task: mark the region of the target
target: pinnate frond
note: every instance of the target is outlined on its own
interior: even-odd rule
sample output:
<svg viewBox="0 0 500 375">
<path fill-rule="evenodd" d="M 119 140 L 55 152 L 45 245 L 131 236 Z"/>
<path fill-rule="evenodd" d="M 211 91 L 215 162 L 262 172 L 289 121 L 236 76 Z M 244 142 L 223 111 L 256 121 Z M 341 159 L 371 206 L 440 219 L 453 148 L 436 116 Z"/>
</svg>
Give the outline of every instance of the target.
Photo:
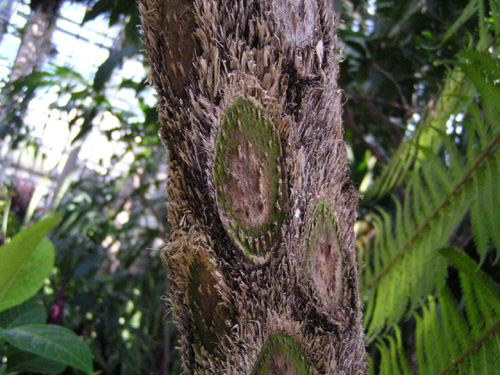
<svg viewBox="0 0 500 375">
<path fill-rule="evenodd" d="M 372 248 L 363 252 L 370 255 L 364 268 L 362 288 L 370 296 L 366 310 L 366 322 L 369 340 L 393 327 L 408 313 L 420 305 L 432 292 L 441 290 L 446 277 L 446 264 L 433 250 L 446 246 L 469 210 L 473 235 L 482 262 L 492 247 L 496 248 L 497 259 L 500 253 L 500 215 L 498 208 L 500 204 L 500 153 L 499 149 L 500 137 L 500 90 L 491 77 L 500 73 L 493 64 L 481 64 L 481 59 L 471 60 L 478 54 L 471 54 L 461 60 L 460 66 L 479 94 L 477 103 L 464 99 L 461 104 L 466 106 L 468 120 L 462 124 L 467 138 L 465 146 L 441 130 L 435 129 L 435 136 L 439 138 L 440 148 L 427 147 L 419 150 L 422 156 L 419 168 L 415 168 L 408 176 L 403 204 L 396 201 L 396 212 L 391 216 L 382 210 L 372 223 L 377 233 Z"/>
<path fill-rule="evenodd" d="M 459 304 L 449 289 L 444 287 L 437 297 L 429 297 L 420 314 L 416 314 L 416 326 L 415 330 L 416 344 L 417 374 L 498 374 L 500 365 L 500 289 L 478 266 L 471 258 L 459 250 L 447 247 L 438 252 L 459 270 L 463 300 L 463 304 Z M 381 355 L 379 374 L 413 374 L 403 346 L 400 330 L 396 328 L 395 333 L 380 339 L 377 346 Z"/>
</svg>

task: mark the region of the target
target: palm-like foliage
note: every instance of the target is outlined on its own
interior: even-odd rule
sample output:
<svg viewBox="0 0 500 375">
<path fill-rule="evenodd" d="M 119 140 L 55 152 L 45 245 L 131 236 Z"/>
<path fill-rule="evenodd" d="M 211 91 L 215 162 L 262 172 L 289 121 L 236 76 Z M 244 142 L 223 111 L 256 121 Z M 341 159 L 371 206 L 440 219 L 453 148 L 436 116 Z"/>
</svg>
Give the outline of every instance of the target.
<svg viewBox="0 0 500 375">
<path fill-rule="evenodd" d="M 456 29 L 474 13 L 479 14 L 480 22 L 477 48 L 460 52 L 454 69 L 449 73 L 446 83 L 435 107 L 425 115 L 421 126 L 403 142 L 375 185 L 368 197 L 377 198 L 396 188 L 402 199 L 394 198 L 394 213 L 380 209 L 373 219 L 375 237 L 372 243 L 366 242 L 362 254 L 363 269 L 361 291 L 367 298 L 365 321 L 368 342 L 379 340 L 380 373 L 410 373 L 417 367 L 419 373 L 492 373 L 500 358 L 499 336 L 500 299 L 497 287 L 492 284 L 483 273 L 473 273 L 488 259 L 496 263 L 500 257 L 500 89 L 500 67 L 496 42 L 500 33 L 498 5 L 477 0 L 472 0 L 456 24 Z M 446 247 L 467 227 L 474 239 L 475 249 L 471 255 L 479 259 L 479 266 L 469 259 L 465 253 L 450 250 L 441 254 L 435 250 Z M 416 323 L 416 362 L 408 361 L 403 343 L 405 339 L 399 326 L 402 320 L 413 318 Z M 446 258 L 460 269 L 461 289 L 459 293 L 460 303 L 456 302 L 447 284 L 448 266 Z M 489 25 L 485 22 L 485 7 L 487 3 L 492 16 Z M 465 317 L 458 308 L 465 305 Z"/>
</svg>

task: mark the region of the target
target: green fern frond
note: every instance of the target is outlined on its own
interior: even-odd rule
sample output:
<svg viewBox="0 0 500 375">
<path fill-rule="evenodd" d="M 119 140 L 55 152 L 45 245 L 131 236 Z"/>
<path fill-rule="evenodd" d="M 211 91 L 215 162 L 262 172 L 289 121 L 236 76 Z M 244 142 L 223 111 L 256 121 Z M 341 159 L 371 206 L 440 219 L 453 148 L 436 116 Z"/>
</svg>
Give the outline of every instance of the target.
<svg viewBox="0 0 500 375">
<path fill-rule="evenodd" d="M 398 375 L 403 374 L 405 375 L 413 373 L 405 354 L 402 341 L 400 328 L 396 327 L 395 332 L 395 337 L 391 336 L 387 336 L 384 340 L 380 340 L 377 345 L 377 349 L 379 350 L 381 360 L 378 374 L 382 374 L 387 375 L 391 374 Z"/>
<path fill-rule="evenodd" d="M 434 108 L 430 109 L 422 118 L 418 127 L 406 140 L 402 142 L 398 148 L 394 153 L 389 163 L 384 167 L 380 176 L 375 181 L 373 185 L 367 193 L 367 198 L 376 198 L 385 195 L 403 182 L 410 169 L 419 165 L 422 158 L 421 151 L 431 146 L 435 150 L 440 147 L 438 132 L 446 129 L 446 124 L 448 120 L 453 113 L 457 113 L 464 104 L 463 98 L 469 98 L 473 96 L 470 92 L 471 88 L 466 83 L 465 77 L 463 73 L 459 68 L 455 68 L 450 72 Z"/>
<path fill-rule="evenodd" d="M 473 66 L 486 76 L 489 76 L 493 81 L 500 80 L 500 63 L 499 59 L 489 54 L 484 53 L 474 49 L 468 49 L 461 51 L 458 55 L 462 65 L 469 65 Z"/>
<path fill-rule="evenodd" d="M 467 105 L 462 99 L 474 97 L 470 86 L 465 83 L 469 80 L 476 85 L 481 84 L 481 80 L 474 80 L 474 72 L 468 71 L 467 62 L 472 62 L 474 66 L 483 68 L 483 73 L 490 74 L 493 81 L 498 80 L 498 59 L 487 53 L 493 42 L 497 39 L 500 32 L 500 8 L 496 0 L 489 0 L 490 17 L 492 25 L 488 26 L 488 18 L 485 11 L 486 7 L 485 0 L 470 0 L 462 13 L 441 39 L 441 46 L 476 13 L 478 18 L 479 40 L 476 45 L 476 49 L 462 51 L 458 56 L 462 62 L 450 72 L 434 108 L 424 115 L 416 131 L 411 134 L 409 139 L 405 140 L 394 153 L 390 161 L 383 169 L 382 173 L 376 180 L 367 196 L 375 198 L 383 196 L 401 184 L 411 168 L 418 168 L 421 158 L 421 150 L 431 147 L 435 150 L 440 147 L 439 138 L 434 132 L 444 130 L 450 115 L 460 110 L 460 105 Z"/>
<path fill-rule="evenodd" d="M 469 81 L 472 82 L 477 89 L 480 96 L 480 99 L 484 106 L 484 109 L 487 121 L 498 126 L 498 115 L 500 111 L 500 103 L 498 100 L 500 93 L 500 87 L 494 82 L 498 82 L 500 74 L 499 58 L 486 55 L 482 58 L 478 58 L 479 55 L 471 53 L 460 59 L 459 64 L 461 68 L 465 73 Z"/>
<path fill-rule="evenodd" d="M 482 271 L 477 269 L 478 265 L 464 253 L 457 249 L 440 249 L 441 254 L 459 270 L 465 307 L 465 314 L 447 287 L 443 288 L 437 297 L 429 297 L 427 304 L 423 307 L 421 315 L 416 315 L 416 354 L 418 374 L 496 374 L 500 372 L 500 288 Z M 379 340 L 378 348 L 380 352 L 380 374 L 412 374 L 402 343 L 399 328 L 396 328 L 394 334 Z"/>
<path fill-rule="evenodd" d="M 440 287 L 443 283 L 446 275 L 445 263 L 432 255 L 434 249 L 445 246 L 472 204 L 470 197 L 471 187 L 476 175 L 484 169 L 484 159 L 491 160 L 490 147 L 467 163 L 468 168 L 463 169 L 453 164 L 448 168 L 436 155 L 428 154 L 426 165 L 420 169 L 422 173 L 413 173 L 406 192 L 404 208 L 397 202 L 395 215 L 392 219 L 385 211 L 373 223 L 378 234 L 372 249 L 372 262 L 365 267 L 363 277 L 365 290 L 370 290 L 371 294 L 366 317 L 369 324 L 368 336 L 372 336 L 397 323 L 408 309 L 408 302 L 410 311 L 419 305 L 424 297 Z M 483 202 L 488 193 L 488 186 L 478 186 L 476 202 Z M 482 215 L 479 225 L 484 226 L 486 216 Z M 497 145 L 500 139 L 494 139 Z"/>
<path fill-rule="evenodd" d="M 394 326 L 407 313 L 419 306 L 426 297 L 443 286 L 446 276 L 446 265 L 440 258 L 435 256 L 434 250 L 445 246 L 470 209 L 472 230 L 479 255 L 482 263 L 493 245 L 496 249 L 497 258 L 500 257 L 500 180 L 500 126 L 496 119 L 500 118 L 500 90 L 490 78 L 497 73 L 491 64 L 487 67 L 479 63 L 474 65 L 467 63 L 463 67 L 479 94 L 479 105 L 471 101 L 468 106 L 468 116 L 472 121 L 462 123 L 466 128 L 466 147 L 457 144 L 455 138 L 447 136 L 443 130 L 434 129 L 434 136 L 441 146 L 438 150 L 430 146 L 419 150 L 423 162 L 408 175 L 403 205 L 397 202 L 393 218 L 386 211 L 380 211 L 373 224 L 377 234 L 372 247 L 363 253 L 371 255 L 362 273 L 362 290 L 369 294 L 365 321 L 369 341 Z"/>
<path fill-rule="evenodd" d="M 500 117 L 500 87 L 494 83 L 500 81 L 500 60 L 489 55 L 468 50 L 461 53 L 462 59 L 460 63 L 467 76 L 477 88 L 482 104 L 482 108 L 473 103 L 468 108 L 474 123 L 465 123 L 470 133 L 474 130 L 481 148 L 491 153 L 491 157 L 485 158 L 484 166 L 474 178 L 474 194 L 476 198 L 471 209 L 471 222 L 474 238 L 482 263 L 485 258 L 491 243 L 500 250 L 500 213 L 498 209 L 500 201 L 500 180 L 498 172 L 500 168 L 500 154 L 498 149 L 499 131 L 500 125 L 498 121 Z M 474 153 L 477 149 L 469 146 L 468 153 Z M 498 251 L 495 264 L 500 256 Z M 475 146 L 473 141 L 470 146 Z"/>
</svg>

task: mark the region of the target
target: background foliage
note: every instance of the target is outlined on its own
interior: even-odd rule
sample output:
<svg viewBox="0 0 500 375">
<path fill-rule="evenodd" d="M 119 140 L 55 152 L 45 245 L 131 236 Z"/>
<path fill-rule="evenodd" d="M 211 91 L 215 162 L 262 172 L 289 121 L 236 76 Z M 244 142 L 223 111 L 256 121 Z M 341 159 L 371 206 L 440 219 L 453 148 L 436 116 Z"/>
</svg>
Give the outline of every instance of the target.
<svg viewBox="0 0 500 375">
<path fill-rule="evenodd" d="M 344 120 L 351 164 L 352 178 L 363 195 L 356 225 L 361 274 L 361 293 L 365 307 L 366 339 L 373 373 L 436 373 L 493 374 L 500 366 L 499 310 L 500 180 L 499 124 L 500 112 L 499 64 L 500 7 L 495 0 L 387 0 L 335 1 L 333 5 L 341 17 L 339 57 L 342 61 L 339 82 L 345 93 Z M 84 142 L 106 112 L 116 118 L 120 125 L 120 140 L 127 146 L 113 157 L 116 163 L 132 151 L 135 156 L 125 172 L 105 175 L 83 168 L 69 175 L 54 204 L 42 200 L 14 176 L 1 182 L 2 242 L 8 241 L 27 223 L 38 221 L 49 209 L 59 211 L 62 217 L 49 236 L 56 250 L 55 268 L 34 300 L 43 305 L 50 323 L 69 328 L 87 341 L 94 356 L 94 370 L 107 374 L 179 374 L 175 328 L 165 319 L 166 311 L 161 298 L 168 288 L 165 272 L 158 255 L 159 239 L 167 236 L 165 197 L 154 192 L 163 190 L 162 175 L 165 151 L 158 142 L 155 110 L 143 98 L 147 90 L 146 79 L 113 81 L 113 74 L 126 60 L 140 56 L 140 34 L 135 1 L 89 0 L 85 22 L 106 16 L 109 23 L 123 28 L 122 40 L 88 82 L 69 68 L 50 66 L 11 83 L 10 95 L 23 94 L 26 109 L 32 94 L 51 86 L 59 94 L 51 106 L 66 114 L 68 128 L 75 129 L 72 143 Z M 31 131 L 18 110 L 11 111 L 0 125 L 0 136 L 14 148 L 29 150 Z M 128 111 L 114 107 L 107 89 L 112 84 L 118 89 L 132 89 L 139 98 L 140 121 Z M 0 359 L 9 352 L 9 343 L 0 342 Z M 156 225 L 144 225 L 148 218 L 155 218 Z M 111 138 L 114 130 L 103 130 Z M 9 96 L 4 94 L 1 101 L 8 102 Z M 69 366 L 64 373 L 74 373 Z"/>
</svg>

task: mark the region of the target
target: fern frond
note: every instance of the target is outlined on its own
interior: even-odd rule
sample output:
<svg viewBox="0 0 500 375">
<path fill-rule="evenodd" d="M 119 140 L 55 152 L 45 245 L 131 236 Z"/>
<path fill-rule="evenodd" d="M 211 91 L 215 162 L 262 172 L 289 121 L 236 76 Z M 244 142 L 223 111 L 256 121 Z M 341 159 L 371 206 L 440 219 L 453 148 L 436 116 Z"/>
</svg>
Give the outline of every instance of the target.
<svg viewBox="0 0 500 375">
<path fill-rule="evenodd" d="M 461 53 L 462 58 L 461 65 L 467 76 L 477 88 L 483 107 L 479 108 L 476 104 L 469 105 L 469 112 L 474 120 L 473 124 L 468 124 L 469 134 L 473 129 L 477 138 L 477 142 L 482 146 L 476 147 L 475 142 L 469 144 L 468 154 L 473 154 L 479 147 L 491 152 L 491 157 L 484 160 L 484 167 L 474 179 L 474 193 L 476 198 L 471 209 L 471 223 L 475 241 L 482 264 L 492 243 L 498 250 L 500 246 L 500 213 L 498 209 L 500 202 L 500 180 L 498 171 L 500 170 L 500 153 L 495 142 L 499 137 L 498 133 L 500 127 L 498 121 L 500 117 L 500 88 L 494 82 L 500 81 L 500 59 L 475 51 L 465 51 Z M 499 260 L 500 254 L 499 250 L 495 263 Z"/>
<path fill-rule="evenodd" d="M 381 355 L 381 359 L 379 371 L 378 373 L 386 375 L 391 374 L 398 375 L 403 374 L 405 375 L 412 374 L 412 372 L 404 351 L 401 335 L 399 328 L 396 328 L 395 333 L 395 337 L 387 336 L 384 340 L 380 340 L 377 347 Z"/>
<path fill-rule="evenodd" d="M 490 76 L 493 81 L 500 80 L 500 63 L 499 59 L 489 54 L 484 53 L 474 49 L 468 49 L 460 52 L 458 55 L 463 65 L 471 65 L 478 69 L 483 75 Z"/>
<path fill-rule="evenodd" d="M 500 255 L 500 215 L 498 208 L 500 204 L 499 184 L 500 168 L 500 128 L 498 122 L 492 120 L 500 118 L 500 90 L 482 71 L 490 70 L 478 63 L 478 67 L 467 64 L 467 78 L 471 80 L 479 94 L 480 104 L 470 103 L 468 107 L 473 123 L 463 123 L 467 128 L 467 145 L 465 151 L 460 149 L 454 138 L 450 138 L 442 131 L 436 129 L 434 133 L 441 146 L 439 154 L 431 147 L 420 149 L 422 164 L 408 175 L 404 203 L 397 203 L 394 217 L 381 210 L 373 224 L 377 234 L 370 252 L 371 256 L 362 273 L 362 290 L 370 294 L 365 321 L 368 328 L 368 341 L 393 326 L 408 312 L 419 306 L 427 295 L 443 286 L 446 275 L 446 266 L 442 260 L 434 255 L 434 250 L 446 246 L 467 212 L 471 208 L 471 226 L 482 263 L 493 244 L 497 250 L 497 259 Z"/>
<path fill-rule="evenodd" d="M 478 265 L 464 253 L 455 249 L 443 249 L 439 252 L 459 269 L 465 308 L 465 315 L 447 287 L 443 288 L 437 297 L 429 297 L 427 304 L 423 307 L 421 315 L 416 315 L 416 353 L 418 374 L 495 374 L 500 373 L 500 296 L 498 286 L 482 271 L 477 269 Z M 379 374 L 406 374 L 411 373 L 400 337 L 399 327 L 395 329 L 395 338 L 391 335 L 379 340 L 379 348 L 381 357 Z"/>
<path fill-rule="evenodd" d="M 381 174 L 375 181 L 367 197 L 377 198 L 386 194 L 401 184 L 411 167 L 418 167 L 420 160 L 420 150 L 425 149 L 431 146 L 435 150 L 440 147 L 439 138 L 434 132 L 445 130 L 446 124 L 451 115 L 459 110 L 460 105 L 464 105 L 463 98 L 473 98 L 470 86 L 465 83 L 470 80 L 475 84 L 481 84 L 481 80 L 474 80 L 464 63 L 449 73 L 435 107 L 428 112 L 422 119 L 416 131 L 411 134 L 409 139 L 401 143 L 399 147 L 394 153 L 390 161 L 384 168 Z M 485 11 L 485 0 L 470 0 L 461 15 L 448 30 L 441 40 L 441 46 L 466 22 L 477 13 L 479 22 L 480 39 L 477 43 L 477 49 L 464 50 L 458 56 L 463 62 L 472 61 L 474 66 L 484 69 L 483 73 L 492 74 L 492 81 L 498 80 L 498 59 L 492 56 L 486 52 L 500 32 L 500 8 L 495 0 L 489 0 L 489 4 L 492 21 L 492 26 L 494 37 L 490 34 Z"/>
<path fill-rule="evenodd" d="M 421 150 L 431 147 L 435 149 L 439 148 L 439 137 L 437 133 L 445 129 L 447 120 L 450 118 L 451 114 L 456 113 L 463 104 L 463 98 L 474 96 L 469 93 L 470 88 L 466 83 L 465 77 L 463 73 L 460 69 L 456 68 L 450 72 L 435 106 L 424 115 L 417 129 L 404 141 L 400 145 L 393 155 L 389 163 L 383 169 L 381 174 L 375 181 L 373 185 L 367 193 L 367 198 L 375 198 L 383 196 L 401 184 L 411 167 L 415 164 L 419 165 L 421 158 Z"/>
</svg>

